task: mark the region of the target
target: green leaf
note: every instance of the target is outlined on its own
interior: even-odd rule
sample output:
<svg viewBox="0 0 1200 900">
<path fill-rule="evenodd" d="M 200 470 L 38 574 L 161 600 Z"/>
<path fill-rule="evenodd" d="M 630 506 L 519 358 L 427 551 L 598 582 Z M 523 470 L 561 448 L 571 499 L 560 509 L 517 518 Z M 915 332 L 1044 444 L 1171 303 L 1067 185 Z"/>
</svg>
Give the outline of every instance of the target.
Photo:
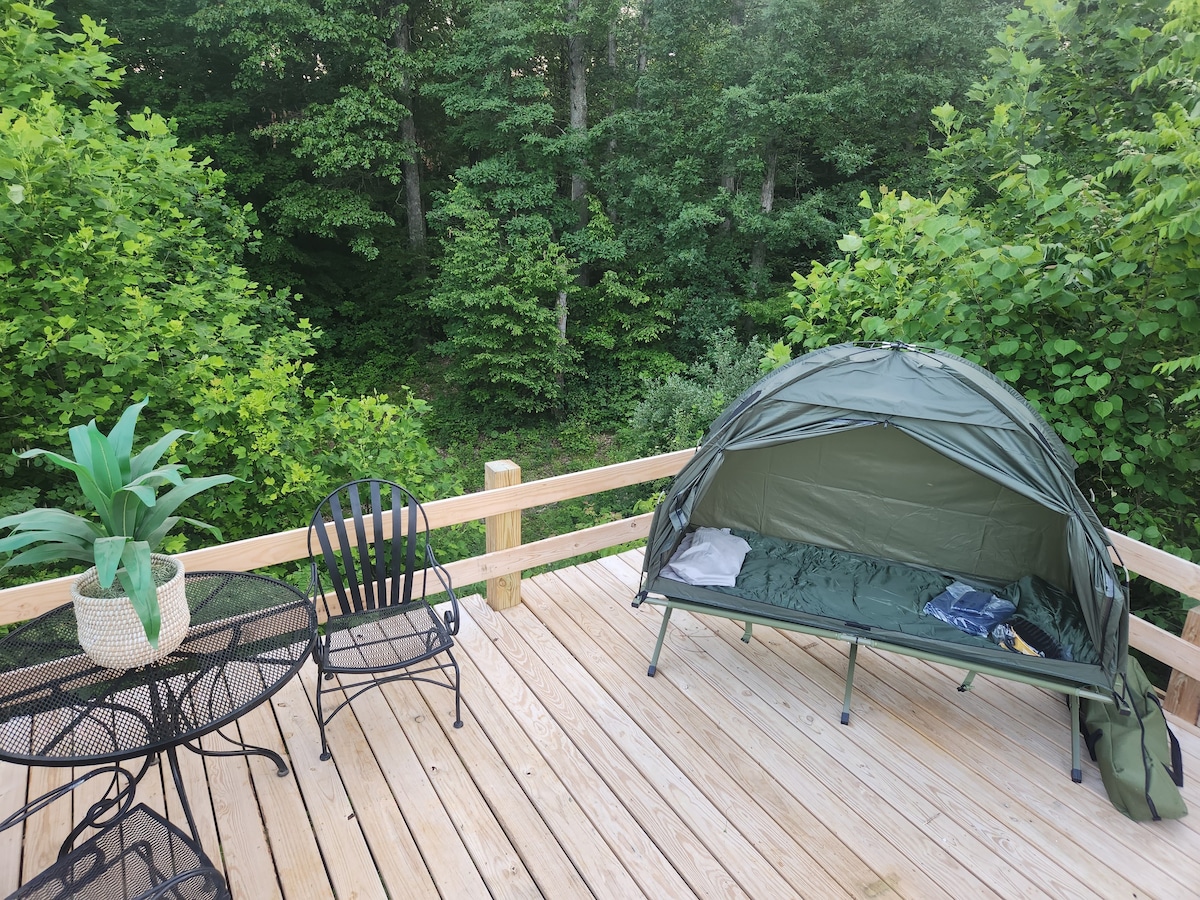
<svg viewBox="0 0 1200 900">
<path fill-rule="evenodd" d="M 1085 380 L 1088 387 L 1094 391 L 1098 391 L 1102 390 L 1110 384 L 1112 380 L 1111 375 L 1106 372 L 1088 375 Z"/>
<path fill-rule="evenodd" d="M 1003 281 L 1008 279 L 1017 273 L 1018 267 L 1015 263 L 1009 260 L 998 260 L 991 266 L 991 273 L 997 278 Z"/>
<path fill-rule="evenodd" d="M 151 566 L 151 554 L 149 545 L 143 541 L 130 541 L 125 544 L 121 559 L 123 567 L 117 571 L 117 575 L 130 600 L 132 606 L 142 624 L 148 641 L 152 647 L 157 648 L 161 622 L 161 616 Z"/>
<path fill-rule="evenodd" d="M 121 563 L 122 554 L 127 541 L 125 536 L 99 538 L 94 545 L 94 561 L 97 572 L 98 583 L 102 588 L 107 589 L 111 587 L 115 579 L 117 570 Z"/>
<path fill-rule="evenodd" d="M 91 473 L 87 468 L 73 460 L 54 452 L 40 449 L 32 449 L 19 455 L 19 458 L 25 459 L 43 456 L 74 473 L 82 491 L 100 516 L 102 524 L 112 533 L 109 499 L 98 487 Z"/>
<path fill-rule="evenodd" d="M 147 506 L 143 499 L 136 492 L 120 489 L 114 494 L 110 508 L 113 522 L 112 536 L 122 536 L 129 537 L 135 534 L 138 522 Z M 152 489 L 150 495 L 150 504 L 154 504 L 155 498 Z"/>
<path fill-rule="evenodd" d="M 0 529 L 14 528 L 21 532 L 34 530 L 55 533 L 62 533 L 89 540 L 103 536 L 104 532 L 94 523 L 82 517 L 57 508 L 34 508 L 21 513 L 8 516 L 0 519 Z M 0 548 L 5 543 L 0 540 Z"/>
<path fill-rule="evenodd" d="M 32 565 L 61 560 L 74 560 L 90 566 L 94 564 L 92 544 L 68 540 L 44 541 L 40 546 L 14 556 L 6 562 L 4 568 L 26 565 Z"/>
<path fill-rule="evenodd" d="M 179 437 L 194 433 L 181 429 L 174 429 L 137 454 L 131 461 L 131 478 L 136 480 L 152 470 L 169 448 Z"/>
<path fill-rule="evenodd" d="M 1098 418 L 1103 419 L 1107 418 L 1113 411 L 1114 407 L 1110 401 L 1104 400 L 1095 402 L 1094 407 L 1094 411 Z"/>
<path fill-rule="evenodd" d="M 966 239 L 960 233 L 944 232 L 935 237 L 935 242 L 939 248 L 948 255 L 952 256 L 960 250 L 966 245 Z"/>
<path fill-rule="evenodd" d="M 240 480 L 227 474 L 185 480 L 183 484 L 174 488 L 158 499 L 154 507 L 139 525 L 138 532 L 135 536 L 138 540 L 147 541 L 153 540 L 155 547 L 159 544 L 167 530 L 170 526 L 165 523 L 181 503 L 198 493 L 214 486 Z"/>
<path fill-rule="evenodd" d="M 857 252 L 863 245 L 863 239 L 857 235 L 852 233 L 846 235 L 837 241 L 838 248 L 844 252 L 849 253 Z"/>
<path fill-rule="evenodd" d="M 91 448 L 91 470 L 97 486 L 110 499 L 124 483 L 120 465 L 108 439 L 92 422 L 88 429 L 88 437 Z"/>
<path fill-rule="evenodd" d="M 109 442 L 121 468 L 122 481 L 128 481 L 131 477 L 131 468 L 130 459 L 138 416 L 148 403 L 148 398 L 127 408 L 123 413 L 108 435 Z"/>
</svg>

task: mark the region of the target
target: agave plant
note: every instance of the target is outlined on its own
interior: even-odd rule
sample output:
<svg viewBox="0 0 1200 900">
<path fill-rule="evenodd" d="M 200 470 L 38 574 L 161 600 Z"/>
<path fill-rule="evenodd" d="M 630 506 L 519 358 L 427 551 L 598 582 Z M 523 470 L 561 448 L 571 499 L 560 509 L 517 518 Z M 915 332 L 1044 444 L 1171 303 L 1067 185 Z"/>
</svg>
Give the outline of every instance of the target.
<svg viewBox="0 0 1200 900">
<path fill-rule="evenodd" d="M 181 521 L 212 532 L 221 541 L 220 531 L 215 526 L 173 514 L 184 501 L 208 488 L 239 479 L 227 474 L 195 478 L 186 477 L 189 468 L 179 464 L 157 465 L 175 440 L 192 432 L 174 429 L 134 456 L 133 447 L 137 418 L 149 399 L 127 408 L 107 436 L 92 422 L 68 430 L 75 459 L 38 448 L 19 454 L 22 459 L 42 456 L 74 473 L 82 491 L 96 513 L 98 521 L 57 508 L 36 508 L 0 519 L 0 531 L 11 530 L 0 542 L 0 553 L 13 554 L 1 568 L 69 559 L 96 566 L 99 585 L 108 590 L 118 580 L 137 614 L 151 646 L 157 647 L 161 621 L 150 557 L 170 531 Z"/>
</svg>

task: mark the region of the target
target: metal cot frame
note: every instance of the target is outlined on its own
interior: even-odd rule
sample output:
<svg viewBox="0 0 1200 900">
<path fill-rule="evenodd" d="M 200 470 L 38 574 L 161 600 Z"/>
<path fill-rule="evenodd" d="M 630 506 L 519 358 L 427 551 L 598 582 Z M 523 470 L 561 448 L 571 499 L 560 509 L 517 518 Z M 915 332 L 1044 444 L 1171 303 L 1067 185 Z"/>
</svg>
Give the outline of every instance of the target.
<svg viewBox="0 0 1200 900">
<path fill-rule="evenodd" d="M 1045 678 L 990 665 L 968 664 L 952 656 L 912 648 L 876 638 L 774 618 L 726 610 L 698 603 L 661 596 L 653 596 L 641 590 L 633 602 L 635 609 L 644 602 L 664 608 L 663 616 L 647 673 L 652 678 L 655 674 L 672 612 L 677 609 L 699 614 L 716 616 L 744 623 L 743 643 L 750 641 L 754 624 L 773 627 L 849 643 L 849 656 L 840 721 L 843 725 L 849 724 L 857 651 L 861 645 L 962 669 L 967 673 L 958 689 L 963 692 L 969 691 L 976 676 L 982 674 L 1028 684 L 1066 695 L 1070 711 L 1069 727 L 1071 752 L 1071 780 L 1076 783 L 1082 782 L 1080 716 L 1080 699 L 1087 699 L 1113 704 L 1114 697 L 1095 688 L 1059 679 Z"/>
</svg>

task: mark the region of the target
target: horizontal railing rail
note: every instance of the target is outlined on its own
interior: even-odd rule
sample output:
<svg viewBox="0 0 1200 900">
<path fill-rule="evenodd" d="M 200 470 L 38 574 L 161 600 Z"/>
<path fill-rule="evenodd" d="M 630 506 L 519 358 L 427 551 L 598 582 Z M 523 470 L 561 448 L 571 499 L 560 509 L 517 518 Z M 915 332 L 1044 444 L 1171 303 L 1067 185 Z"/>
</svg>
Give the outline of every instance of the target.
<svg viewBox="0 0 1200 900">
<path fill-rule="evenodd" d="M 425 503 L 431 529 L 440 528 L 674 476 L 695 451 L 685 450 Z M 493 579 L 646 538 L 652 514 L 644 514 L 447 563 L 445 567 L 456 584 L 468 584 Z M 1171 667 L 1175 673 L 1168 699 L 1180 715 L 1195 722 L 1200 705 L 1200 612 L 1193 610 L 1184 632 L 1192 641 L 1171 633 L 1139 617 L 1130 617 L 1130 645 Z M 308 558 L 307 527 L 180 553 L 186 569 L 252 570 Z M 1116 560 L 1131 571 L 1200 601 L 1200 566 L 1114 531 L 1108 531 Z M 71 576 L 0 590 L 0 625 L 27 620 L 68 601 Z"/>
</svg>

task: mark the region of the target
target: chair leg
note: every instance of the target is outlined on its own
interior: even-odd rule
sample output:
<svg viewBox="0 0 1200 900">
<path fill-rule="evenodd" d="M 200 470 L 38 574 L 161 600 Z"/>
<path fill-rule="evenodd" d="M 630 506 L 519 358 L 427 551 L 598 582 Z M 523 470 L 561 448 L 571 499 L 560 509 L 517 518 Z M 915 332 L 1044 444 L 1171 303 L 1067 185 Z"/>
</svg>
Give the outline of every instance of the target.
<svg viewBox="0 0 1200 900">
<path fill-rule="evenodd" d="M 316 716 L 319 727 L 321 739 L 321 752 L 320 759 L 325 762 L 331 758 L 331 754 L 328 748 L 326 733 L 326 727 L 327 721 L 323 714 L 322 695 L 327 691 L 323 691 L 321 685 L 326 676 L 318 662 L 318 675 L 316 687 Z"/>
<path fill-rule="evenodd" d="M 454 681 L 453 686 L 455 694 L 455 720 L 453 724 L 454 728 L 461 728 L 463 724 L 461 717 L 461 697 L 460 684 L 461 674 L 459 666 L 452 652 L 448 650 L 446 652 L 450 659 L 454 669 Z"/>
</svg>

